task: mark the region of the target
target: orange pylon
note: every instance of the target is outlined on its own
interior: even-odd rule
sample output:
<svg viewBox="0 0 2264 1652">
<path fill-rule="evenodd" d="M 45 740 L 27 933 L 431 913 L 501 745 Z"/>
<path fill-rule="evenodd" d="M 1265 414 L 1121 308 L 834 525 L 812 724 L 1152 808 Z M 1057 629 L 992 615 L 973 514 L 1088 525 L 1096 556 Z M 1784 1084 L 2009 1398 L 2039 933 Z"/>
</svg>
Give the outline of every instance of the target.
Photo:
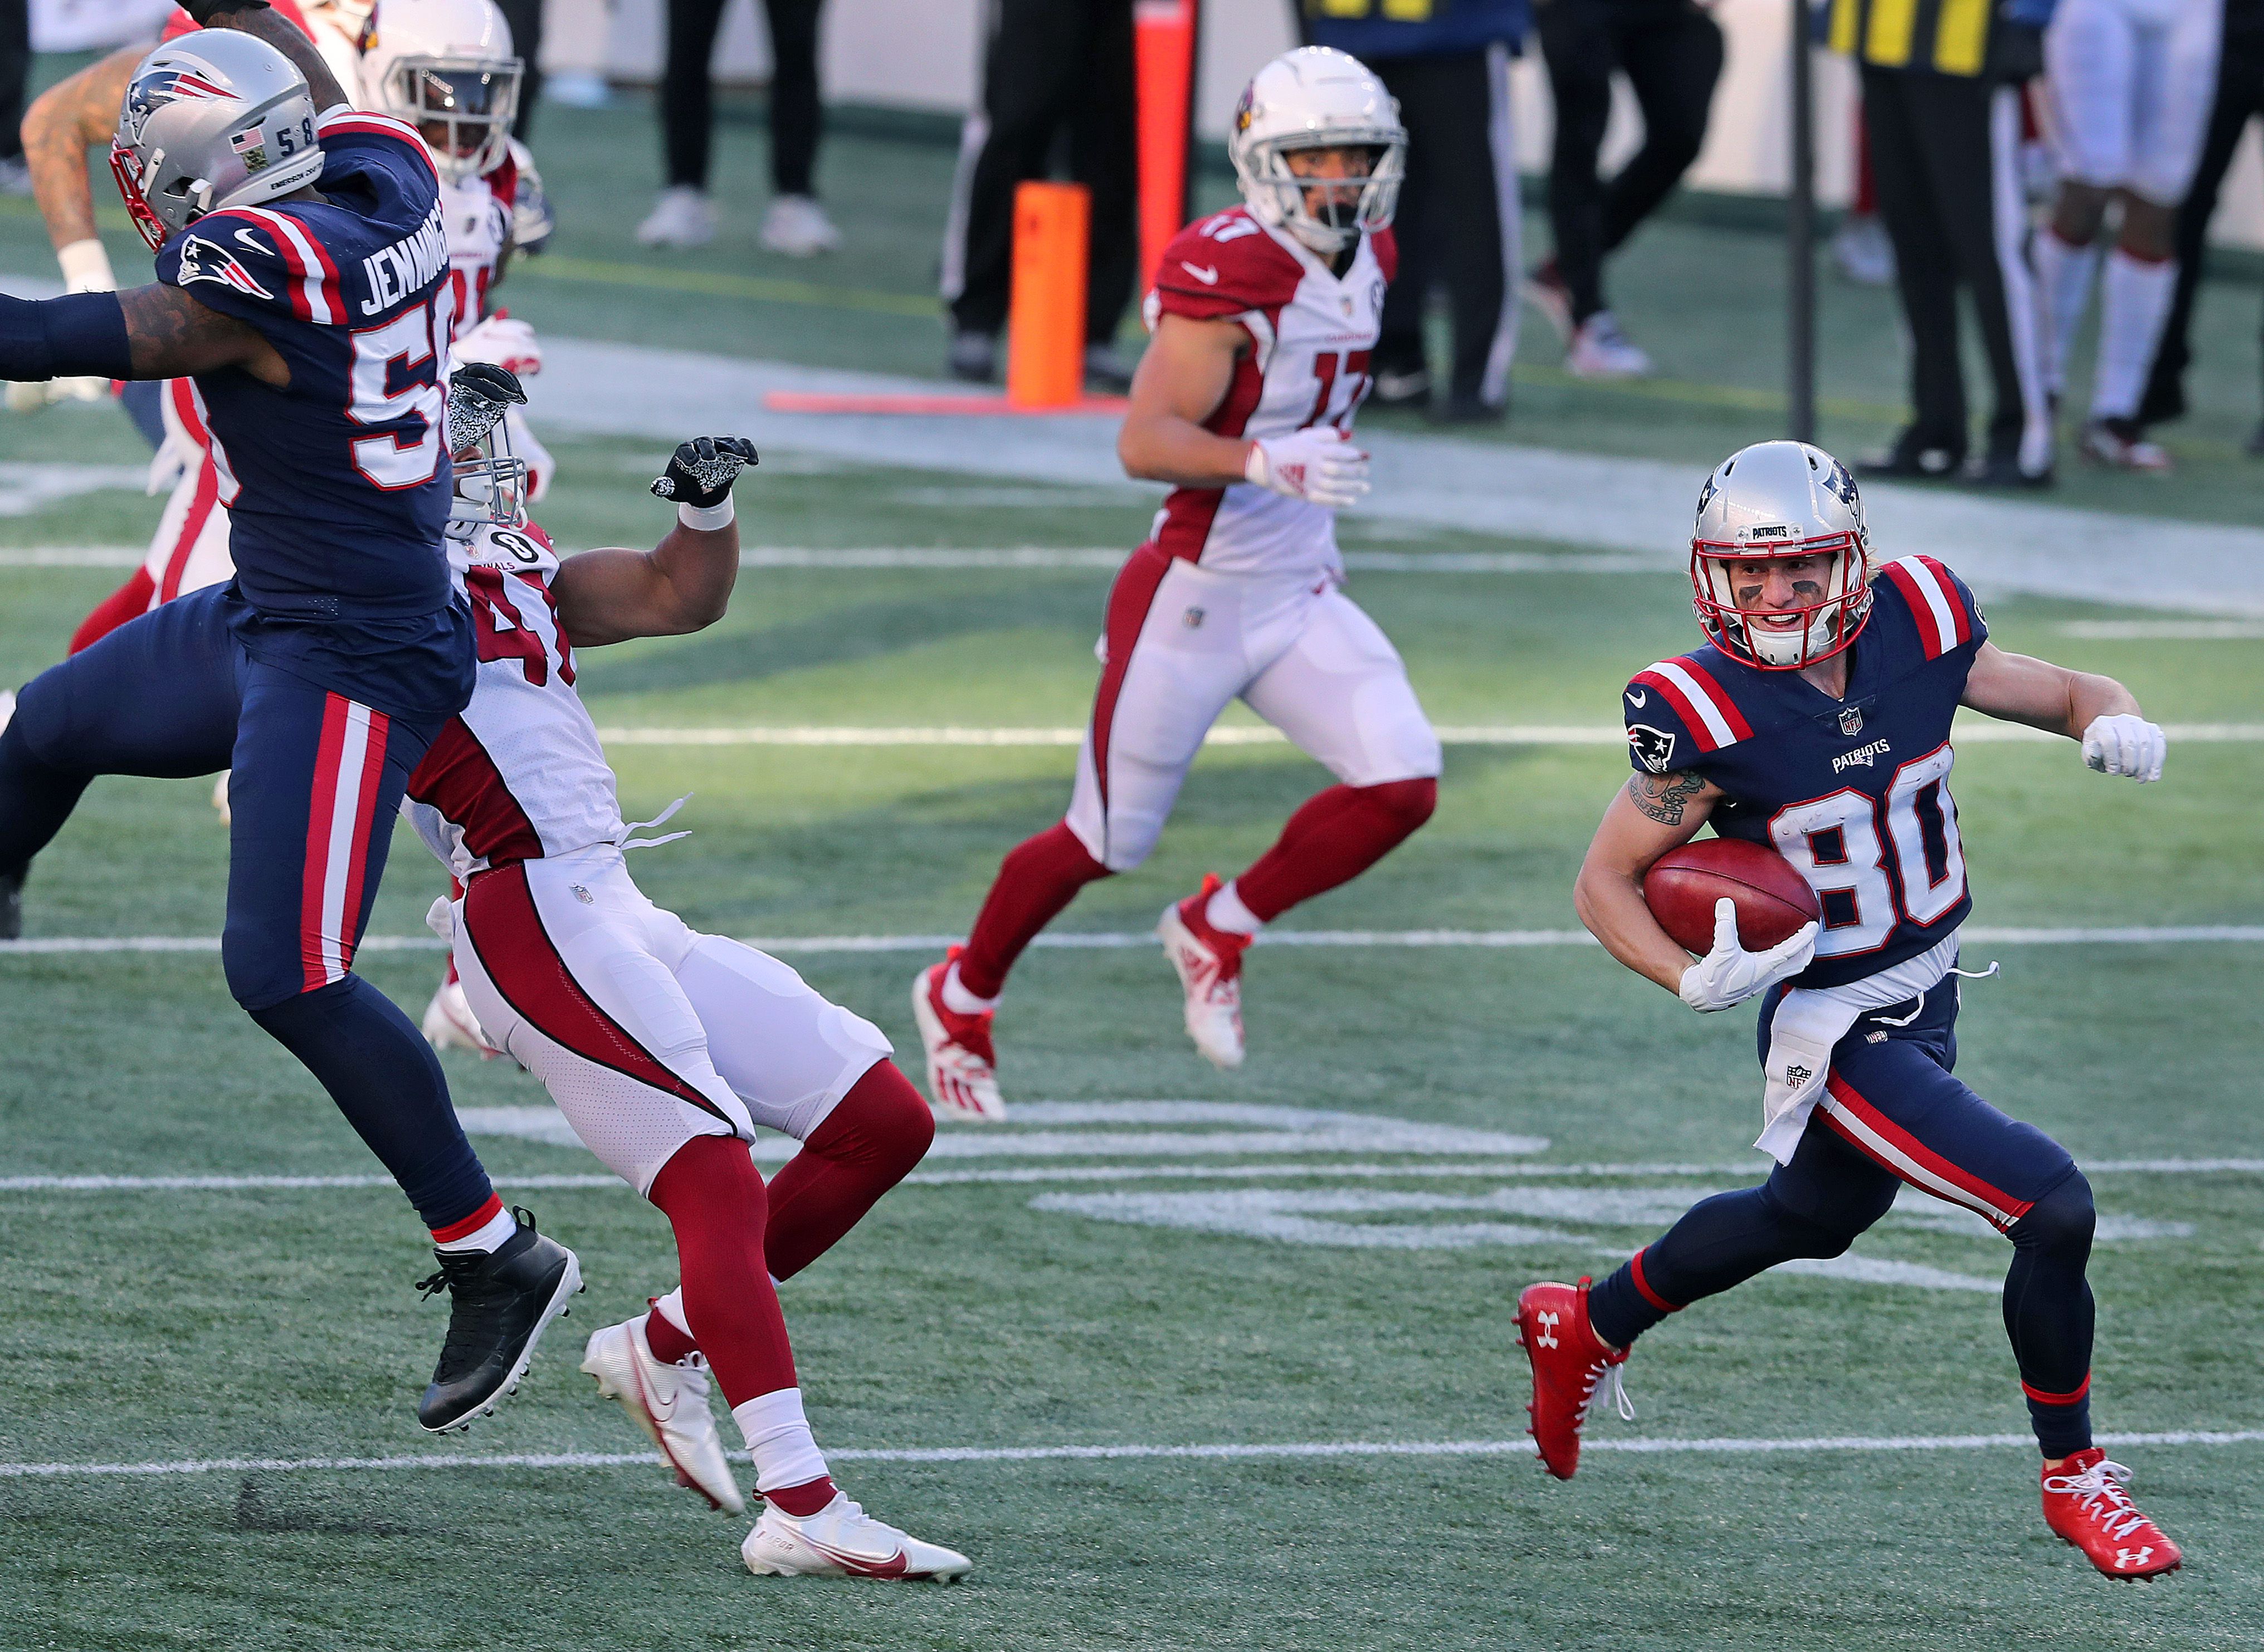
<svg viewBox="0 0 2264 1652">
<path fill-rule="evenodd" d="M 1083 185 L 1025 181 L 1018 186 L 1015 199 L 1006 400 L 1016 407 L 1069 407 L 1081 401 L 1086 313 L 1090 198 Z"/>
</svg>

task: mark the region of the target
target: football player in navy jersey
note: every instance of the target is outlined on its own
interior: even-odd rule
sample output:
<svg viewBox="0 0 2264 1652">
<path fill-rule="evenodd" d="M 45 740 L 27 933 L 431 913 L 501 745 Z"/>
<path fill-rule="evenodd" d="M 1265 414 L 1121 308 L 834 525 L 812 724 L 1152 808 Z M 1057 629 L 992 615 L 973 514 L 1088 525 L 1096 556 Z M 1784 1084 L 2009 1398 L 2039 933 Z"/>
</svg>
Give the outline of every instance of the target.
<svg viewBox="0 0 2264 1652">
<path fill-rule="evenodd" d="M 543 1329 L 580 1286 L 575 1256 L 503 1207 L 456 1121 L 439 1066 L 413 1023 L 352 970 L 406 781 L 434 735 L 469 699 L 475 666 L 471 618 L 452 592 L 441 541 L 453 476 L 442 431 L 450 286 L 434 161 L 413 129 L 386 117 L 355 113 L 309 40 L 258 0 L 195 0 L 185 8 L 205 31 L 159 46 L 136 70 L 120 112 L 112 166 L 134 224 L 158 255 L 156 285 L 31 302 L 0 297 L 0 379 L 194 377 L 207 405 L 237 576 L 127 624 L 26 685 L 0 740 L 0 911 L 11 931 L 25 870 L 98 773 L 194 776 L 231 768 L 231 859 L 222 956 L 231 995 L 312 1071 L 399 1183 L 432 1233 L 441 1267 L 425 1286 L 452 1293 L 450 1331 L 418 1416 L 434 1431 L 466 1425 L 517 1385 Z"/>
<path fill-rule="evenodd" d="M 2013 1243 L 2003 1312 L 2039 1446 L 2046 1521 L 2109 1576 L 2149 1578 L 2177 1569 L 2181 1552 L 2123 1492 L 2130 1473 L 2092 1445 L 2088 1406 L 2094 1308 L 2085 1275 L 2095 1217 L 2089 1186 L 2067 1152 L 2043 1133 L 2001 1113 L 1954 1077 L 1959 928 L 1970 907 L 1950 777 L 1952 717 L 1960 706 L 2077 739 L 2089 767 L 2144 782 L 2160 776 L 2165 739 L 2121 684 L 1997 648 L 1970 590 L 1936 560 L 1913 555 L 1874 567 L 1859 494 L 1845 467 L 1813 446 L 1775 440 L 1736 453 L 1709 476 L 1700 498 L 1690 570 L 1706 645 L 1636 674 L 1623 695 L 1634 778 L 1607 808 L 1574 892 L 1582 920 L 1618 960 L 1707 1013 L 1760 995 L 1764 1128 L 1758 1143 L 1779 1162 L 1764 1185 L 1706 1199 L 1600 1286 L 1537 1283 L 1520 1297 L 1517 1324 L 1533 1372 L 1532 1430 L 1549 1472 L 1567 1479 L 1577 1470 L 1581 1428 L 1600 1389 L 1631 1417 L 1619 1374 L 1634 1339 L 1673 1313 L 1790 1259 L 1836 1257 L 1887 1211 L 1903 1184 L 1982 1214 Z M 1695 962 L 1659 925 L 1642 895 L 1648 868 L 1703 827 L 1774 847 L 1814 888 L 1823 917 L 1765 953 L 1742 947 L 1732 902 L 1717 903 L 1713 950 Z"/>
</svg>

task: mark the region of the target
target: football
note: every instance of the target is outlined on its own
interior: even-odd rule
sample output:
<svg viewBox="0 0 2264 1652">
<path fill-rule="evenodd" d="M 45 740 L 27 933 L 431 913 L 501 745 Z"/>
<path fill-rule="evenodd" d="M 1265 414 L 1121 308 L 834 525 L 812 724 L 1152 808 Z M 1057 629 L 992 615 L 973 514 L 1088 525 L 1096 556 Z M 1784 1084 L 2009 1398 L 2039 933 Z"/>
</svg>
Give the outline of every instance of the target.
<svg viewBox="0 0 2264 1652">
<path fill-rule="evenodd" d="M 1651 912 L 1670 936 L 1692 953 L 1702 956 L 1712 950 L 1716 905 L 1724 896 L 1736 902 L 1739 939 L 1749 951 L 1763 951 L 1786 939 L 1806 923 L 1821 919 L 1820 905 L 1813 891 L 1788 860 L 1770 848 L 1742 839 L 1709 837 L 1690 843 L 1661 857 L 1645 874 L 1643 895 Z"/>
</svg>

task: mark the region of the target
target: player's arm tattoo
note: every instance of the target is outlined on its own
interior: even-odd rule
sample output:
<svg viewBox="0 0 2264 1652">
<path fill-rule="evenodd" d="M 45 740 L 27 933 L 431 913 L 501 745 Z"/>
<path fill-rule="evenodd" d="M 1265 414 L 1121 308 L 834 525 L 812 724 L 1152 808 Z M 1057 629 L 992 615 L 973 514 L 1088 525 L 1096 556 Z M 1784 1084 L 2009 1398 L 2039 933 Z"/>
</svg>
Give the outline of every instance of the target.
<svg viewBox="0 0 2264 1652">
<path fill-rule="evenodd" d="M 41 94 L 25 114 L 21 134 L 34 193 L 56 248 L 98 236 L 93 202 L 87 179 L 87 151 L 112 136 L 127 88 L 145 49 L 138 46 L 122 49 L 90 65 Z"/>
<path fill-rule="evenodd" d="M 1684 823 L 1687 806 L 1707 786 L 1703 778 L 1693 771 L 1676 771 L 1663 775 L 1638 774 L 1631 777 L 1625 790 L 1640 812 L 1661 825 L 1677 828 Z"/>
<path fill-rule="evenodd" d="M 247 322 L 210 308 L 177 287 L 154 284 L 120 293 L 134 377 L 149 379 L 184 376 L 233 365 L 244 367 L 264 380 L 280 387 L 288 383 L 288 369 L 264 337 Z"/>
</svg>

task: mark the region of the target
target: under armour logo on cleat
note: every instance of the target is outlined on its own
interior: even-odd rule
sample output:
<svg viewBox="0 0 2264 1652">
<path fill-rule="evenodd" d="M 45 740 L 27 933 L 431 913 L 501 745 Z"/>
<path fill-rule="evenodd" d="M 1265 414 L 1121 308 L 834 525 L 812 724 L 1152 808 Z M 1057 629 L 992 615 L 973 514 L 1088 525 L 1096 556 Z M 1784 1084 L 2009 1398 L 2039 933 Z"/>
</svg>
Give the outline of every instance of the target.
<svg viewBox="0 0 2264 1652">
<path fill-rule="evenodd" d="M 1552 1333 L 1560 1322 L 1560 1315 L 1553 1312 L 1542 1312 L 1535 1315 L 1536 1323 L 1542 1328 L 1535 1336 L 1536 1345 L 1554 1349 L 1561 1344 Z"/>
<path fill-rule="evenodd" d="M 2120 1548 L 2116 1551 L 2115 1563 L 2117 1569 L 2127 1569 L 2145 1565 L 2151 1559 L 2152 1552 L 2151 1546 L 2134 1550 Z"/>
</svg>

